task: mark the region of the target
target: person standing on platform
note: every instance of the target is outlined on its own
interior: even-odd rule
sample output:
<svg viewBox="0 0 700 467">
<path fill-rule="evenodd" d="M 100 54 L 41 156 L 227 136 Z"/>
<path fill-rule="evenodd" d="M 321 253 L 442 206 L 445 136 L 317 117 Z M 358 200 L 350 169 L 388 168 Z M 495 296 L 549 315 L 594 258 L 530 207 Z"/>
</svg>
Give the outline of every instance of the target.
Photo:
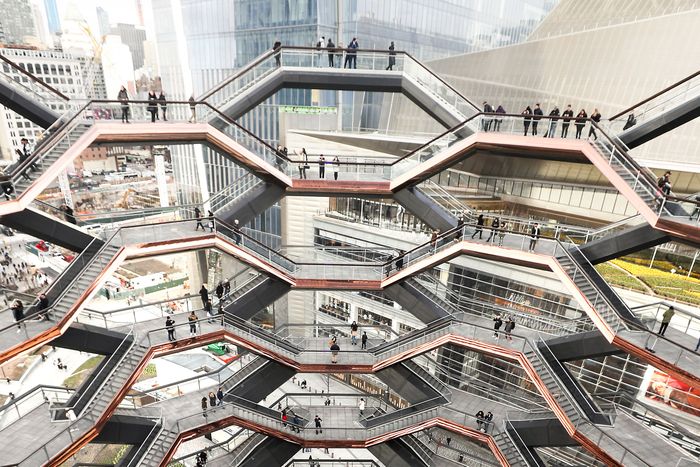
<svg viewBox="0 0 700 467">
<path fill-rule="evenodd" d="M 353 345 L 357 345 L 357 338 L 358 326 L 356 321 L 353 321 L 351 325 L 351 344 Z"/>
<path fill-rule="evenodd" d="M 524 117 L 523 123 L 524 127 L 524 136 L 528 136 L 528 131 L 530 126 L 532 117 L 531 118 L 532 112 L 531 106 L 527 106 L 521 113 Z"/>
<path fill-rule="evenodd" d="M 209 299 L 208 291 L 205 286 L 206 285 L 202 285 L 199 291 L 199 293 L 202 303 L 202 307 L 205 307 Z"/>
<path fill-rule="evenodd" d="M 325 179 L 325 159 L 322 153 L 319 157 L 318 163 L 319 167 L 319 178 L 321 179 Z"/>
<path fill-rule="evenodd" d="M 175 339 L 175 335 L 174 337 L 175 330 L 174 326 L 175 322 L 172 318 L 172 317 L 168 316 L 166 320 L 166 327 L 168 339 L 170 341 L 174 341 Z"/>
<path fill-rule="evenodd" d="M 482 239 L 483 228 L 484 224 L 484 215 L 480 213 L 477 219 L 476 229 L 471 238 L 474 239 L 477 234 L 479 235 L 479 239 Z"/>
<path fill-rule="evenodd" d="M 541 108 L 539 103 L 537 103 L 533 112 L 532 131 L 532 135 L 537 137 L 538 133 L 538 124 L 543 115 L 543 112 Z"/>
<path fill-rule="evenodd" d="M 328 61 L 329 67 L 334 68 L 334 50 L 336 46 L 330 37 L 327 42 L 327 43 L 326 47 L 328 51 Z"/>
<path fill-rule="evenodd" d="M 148 103 L 147 110 L 151 115 L 151 123 L 155 123 L 158 116 L 158 108 L 157 97 L 155 92 L 151 91 L 148 95 Z"/>
<path fill-rule="evenodd" d="M 189 327 L 191 337 L 192 336 L 196 336 L 197 330 L 197 321 L 198 317 L 197 317 L 195 312 L 194 309 L 188 317 Z"/>
<path fill-rule="evenodd" d="M 497 313 L 494 317 L 493 319 L 494 323 L 494 337 L 499 340 L 499 331 L 503 323 L 502 317 L 501 317 L 500 313 Z"/>
<path fill-rule="evenodd" d="M 393 67 L 395 66 L 396 60 L 396 55 L 394 42 L 392 41 L 390 44 L 389 48 L 389 52 L 388 65 L 386 69 L 388 71 L 393 71 Z"/>
<path fill-rule="evenodd" d="M 556 105 L 552 110 L 549 115 L 550 119 L 548 130 L 544 136 L 546 138 L 554 138 L 556 135 L 556 129 L 558 121 L 558 117 L 560 116 L 560 111 Z"/>
<path fill-rule="evenodd" d="M 197 222 L 196 225 L 195 231 L 197 231 L 200 226 L 204 232 L 205 228 L 202 222 L 203 218 L 202 217 L 202 213 L 199 207 L 195 207 L 194 210 L 194 215 Z"/>
<path fill-rule="evenodd" d="M 196 102 L 194 96 L 195 95 L 191 95 L 189 99 L 190 115 L 190 117 L 188 121 L 190 123 L 196 123 Z"/>
<path fill-rule="evenodd" d="M 541 232 L 540 227 L 538 223 L 535 223 L 531 230 L 530 241 L 529 243 L 528 252 L 533 252 L 535 248 Z"/>
<path fill-rule="evenodd" d="M 576 131 L 575 138 L 580 140 L 582 133 L 583 129 L 586 123 L 588 116 L 585 109 L 581 109 L 577 115 L 575 121 Z"/>
<path fill-rule="evenodd" d="M 122 85 L 117 97 L 120 103 L 121 109 L 121 117 L 122 123 L 129 123 L 129 97 L 125 87 Z"/>
<path fill-rule="evenodd" d="M 363 334 L 361 340 L 361 348 L 362 350 L 366 350 L 367 348 L 367 342 L 368 338 L 366 332 L 363 332 Z"/>
<path fill-rule="evenodd" d="M 669 325 L 671 320 L 675 313 L 675 310 L 673 306 L 669 306 L 667 310 L 664 312 L 659 330 L 657 334 L 663 336 L 665 333 Z"/>
<path fill-rule="evenodd" d="M 281 67 L 281 48 L 282 44 L 280 40 L 276 39 L 273 45 L 272 50 L 275 51 L 274 54 L 275 62 L 277 67 Z"/>
<path fill-rule="evenodd" d="M 569 104 L 562 114 L 563 119 L 562 122 L 562 128 L 561 137 L 566 138 L 568 134 L 568 130 L 570 122 L 573 117 L 573 111 L 571 105 Z"/>
<path fill-rule="evenodd" d="M 333 166 L 334 178 L 334 180 L 338 180 L 340 165 L 338 156 L 335 156 L 332 162 Z"/>
<path fill-rule="evenodd" d="M 163 121 L 166 122 L 167 120 L 167 114 L 166 116 L 167 108 L 167 101 L 165 95 L 163 91 L 161 91 L 159 97 L 158 95 L 158 100 L 160 105 L 162 116 Z"/>
</svg>

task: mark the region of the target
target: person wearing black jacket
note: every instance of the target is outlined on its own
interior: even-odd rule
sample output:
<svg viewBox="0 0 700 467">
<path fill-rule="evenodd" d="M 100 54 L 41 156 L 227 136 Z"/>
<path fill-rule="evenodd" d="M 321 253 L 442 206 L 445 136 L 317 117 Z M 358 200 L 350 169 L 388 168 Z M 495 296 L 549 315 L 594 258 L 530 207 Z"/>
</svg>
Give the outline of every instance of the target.
<svg viewBox="0 0 700 467">
<path fill-rule="evenodd" d="M 524 124 L 524 136 L 528 136 L 528 131 L 530 126 L 532 117 L 531 116 L 533 112 L 530 106 L 527 106 L 521 113 L 524 117 L 523 126 Z"/>
<path fill-rule="evenodd" d="M 334 50 L 336 46 L 330 37 L 327 42 L 326 49 L 327 47 L 328 53 L 328 59 L 329 67 L 334 68 Z"/>
<path fill-rule="evenodd" d="M 278 49 L 280 49 L 282 45 L 281 41 L 278 39 L 274 42 L 272 49 L 272 50 L 276 52 L 274 54 L 276 65 L 278 68 L 281 64 L 281 50 Z"/>
<path fill-rule="evenodd" d="M 568 134 L 568 130 L 571 120 L 573 116 L 573 111 L 570 103 L 562 114 L 563 119 L 562 120 L 562 128 L 561 137 L 566 138 Z"/>
<path fill-rule="evenodd" d="M 396 60 L 395 46 L 393 41 L 392 41 L 389 47 L 389 52 L 388 65 L 386 69 L 386 70 L 390 71 L 393 70 L 393 66 L 395 66 Z"/>
<path fill-rule="evenodd" d="M 492 122 L 492 115 L 484 115 L 483 119 L 482 124 L 483 131 L 487 132 L 490 131 Z M 494 111 L 493 107 L 485 100 L 483 103 L 483 110 L 484 114 L 492 114 Z"/>
<path fill-rule="evenodd" d="M 166 110 L 167 112 L 167 103 L 165 95 L 163 91 L 161 91 L 158 100 L 161 108 L 163 121 L 167 121 Z"/>
<path fill-rule="evenodd" d="M 575 138 L 580 140 L 582 131 L 586 123 L 588 116 L 585 109 L 581 109 L 577 115 L 575 121 L 576 131 Z"/>
<path fill-rule="evenodd" d="M 554 106 L 553 110 L 549 113 L 550 119 L 549 126 L 548 130 L 544 136 L 545 138 L 549 137 L 550 138 L 554 138 L 556 134 L 556 128 L 559 115 L 560 117 L 560 112 L 557 106 Z"/>
<path fill-rule="evenodd" d="M 483 214 L 479 214 L 477 221 L 475 232 L 473 234 L 471 238 L 474 239 L 474 238 L 477 234 L 479 235 L 479 239 L 482 239 L 483 230 L 484 222 L 484 218 Z"/>
<path fill-rule="evenodd" d="M 121 106 L 121 117 L 122 123 L 129 123 L 129 103 L 128 105 L 129 99 L 128 94 L 125 87 L 122 86 L 119 92 L 117 97 L 120 102 Z"/>
<path fill-rule="evenodd" d="M 541 108 L 539 103 L 537 103 L 533 112 L 532 133 L 533 137 L 538 135 L 537 126 L 538 128 L 538 121 L 542 118 L 543 114 L 543 112 Z"/>
<path fill-rule="evenodd" d="M 202 304 L 204 308 L 209 300 L 209 298 L 208 291 L 204 284 L 202 285 L 199 291 L 199 294 L 201 298 Z"/>
<path fill-rule="evenodd" d="M 595 122 L 595 124 L 599 123 L 602 117 L 602 116 L 596 107 L 590 117 L 593 122 Z M 596 133 L 594 124 L 592 122 L 588 135 L 589 139 L 592 135 L 596 141 L 597 139 L 597 135 Z"/>
<path fill-rule="evenodd" d="M 147 109 L 151 116 L 151 122 L 154 124 L 158 116 L 158 108 L 157 97 L 155 92 L 149 92 L 148 97 L 148 104 Z"/>
</svg>

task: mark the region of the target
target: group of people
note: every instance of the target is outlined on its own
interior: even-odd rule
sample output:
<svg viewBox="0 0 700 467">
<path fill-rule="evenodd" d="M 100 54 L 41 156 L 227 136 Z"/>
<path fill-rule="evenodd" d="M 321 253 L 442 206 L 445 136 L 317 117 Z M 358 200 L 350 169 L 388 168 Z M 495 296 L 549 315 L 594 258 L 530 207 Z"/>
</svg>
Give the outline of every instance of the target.
<svg viewBox="0 0 700 467">
<path fill-rule="evenodd" d="M 315 46 L 319 53 L 319 59 L 318 63 L 320 66 L 322 54 L 327 52 L 328 66 L 332 68 L 341 67 L 342 55 L 343 51 L 346 51 L 344 63 L 342 64 L 343 68 L 353 69 L 357 69 L 357 51 L 359 48 L 359 43 L 356 37 L 352 38 L 345 48 L 338 47 L 330 37 L 321 36 L 316 43 Z M 385 70 L 391 71 L 396 64 L 396 57 L 395 44 L 391 40 L 388 50 L 388 60 Z M 273 43 L 272 50 L 277 53 L 273 53 L 275 60 L 276 66 L 281 66 L 281 51 L 282 43 L 278 38 Z"/>
<path fill-rule="evenodd" d="M 49 299 L 45 293 L 41 293 L 37 296 L 37 300 L 35 308 L 30 315 L 41 321 L 50 319 L 48 311 L 49 311 Z M 21 332 L 22 324 L 25 318 L 25 308 L 23 302 L 19 299 L 14 299 L 10 308 L 17 327 L 17 333 Z"/>
<path fill-rule="evenodd" d="M 167 122 L 167 109 L 168 101 L 163 90 L 158 96 L 155 91 L 149 91 L 147 99 L 148 103 L 146 109 L 151 115 L 151 122 L 154 123 L 162 117 L 163 121 Z M 129 119 L 131 114 L 130 109 L 130 100 L 128 92 L 125 86 L 121 86 L 116 98 L 120 102 L 121 116 L 122 123 L 130 123 Z M 196 123 L 196 101 L 193 94 L 188 100 L 190 111 L 190 116 L 188 121 L 191 123 Z M 160 115 L 158 111 L 160 107 Z"/>
<path fill-rule="evenodd" d="M 336 155 L 331 161 L 327 161 L 324 155 L 320 154 L 318 159 L 319 177 L 321 179 L 325 179 L 326 165 L 330 164 L 333 170 L 334 180 L 338 180 L 340 168 L 340 163 L 339 159 Z M 310 160 L 305 148 L 301 148 L 301 153 L 297 154 L 298 162 L 299 178 L 303 179 L 307 179 L 307 172 L 310 168 Z M 287 155 L 286 148 L 282 148 L 285 155 Z"/>
<path fill-rule="evenodd" d="M 487 433 L 493 418 L 493 414 L 489 410 L 486 414 L 481 410 L 479 410 L 476 415 L 477 429 L 482 432 Z"/>
<path fill-rule="evenodd" d="M 499 339 L 501 334 L 499 334 L 501 327 L 505 324 L 503 331 L 506 340 L 513 340 L 511 335 L 512 331 L 515 327 L 515 321 L 513 315 L 508 315 L 505 319 L 505 321 L 500 313 L 496 313 L 493 318 L 494 324 L 494 335 L 495 339 Z"/>
<path fill-rule="evenodd" d="M 523 132 L 525 137 L 529 133 L 534 136 L 538 135 L 539 122 L 544 118 L 549 118 L 549 123 L 543 137 L 548 138 L 556 137 L 558 123 L 561 122 L 561 138 L 567 138 L 570 125 L 573 122 L 576 129 L 575 138 L 580 140 L 584 128 L 589 119 L 597 124 L 601 121 L 602 116 L 596 107 L 590 117 L 584 108 L 575 115 L 570 103 L 563 112 L 555 105 L 546 117 L 540 105 L 536 103 L 533 108 L 529 105 L 520 113 L 523 117 Z M 494 110 L 493 106 L 484 100 L 483 105 L 483 113 L 488 114 L 482 118 L 482 130 L 486 132 L 491 131 L 499 131 L 504 118 L 507 112 L 501 104 Z M 587 137 L 597 139 L 596 126 L 591 124 Z M 637 123 L 632 113 L 626 122 L 625 130 Z"/>
<path fill-rule="evenodd" d="M 209 409 L 214 409 L 215 407 L 223 405 L 224 399 L 224 393 L 222 387 L 219 387 L 216 393 L 210 391 L 207 396 L 203 396 L 201 400 L 201 405 L 204 417 L 207 418 Z"/>
<path fill-rule="evenodd" d="M 486 241 L 489 242 L 495 241 L 496 237 L 498 237 L 498 245 L 502 247 L 507 228 L 507 223 L 498 217 L 494 217 L 491 222 L 490 227 L 490 233 Z M 534 223 L 529 229 L 529 233 L 530 239 L 528 247 L 528 252 L 533 252 L 541 235 L 541 227 L 538 223 Z M 478 235 L 480 240 L 483 239 L 483 230 L 486 225 L 486 219 L 483 214 L 479 214 L 477 218 L 475 229 L 471 237 L 473 239 Z"/>
</svg>

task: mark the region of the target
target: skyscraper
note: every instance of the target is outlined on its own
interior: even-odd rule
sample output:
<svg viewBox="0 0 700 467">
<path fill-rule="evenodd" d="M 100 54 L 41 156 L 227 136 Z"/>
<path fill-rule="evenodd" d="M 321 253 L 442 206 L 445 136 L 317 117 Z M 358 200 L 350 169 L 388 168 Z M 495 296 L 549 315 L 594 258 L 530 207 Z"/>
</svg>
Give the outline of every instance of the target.
<svg viewBox="0 0 700 467">
<path fill-rule="evenodd" d="M 49 32 L 52 34 L 56 34 L 61 32 L 61 25 L 56 0 L 44 0 L 45 9 L 47 15 Z"/>
<path fill-rule="evenodd" d="M 2 13 L 0 16 L 0 23 L 2 26 L 5 44 L 24 44 L 28 37 L 37 37 L 37 30 L 30 2 L 29 0 L 0 0 L 0 10 Z"/>
</svg>

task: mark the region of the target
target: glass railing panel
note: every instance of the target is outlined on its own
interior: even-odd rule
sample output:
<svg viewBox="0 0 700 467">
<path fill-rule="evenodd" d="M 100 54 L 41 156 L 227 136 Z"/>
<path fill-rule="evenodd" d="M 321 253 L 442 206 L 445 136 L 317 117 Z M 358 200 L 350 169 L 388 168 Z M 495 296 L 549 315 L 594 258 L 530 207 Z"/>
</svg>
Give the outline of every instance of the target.
<svg viewBox="0 0 700 467">
<path fill-rule="evenodd" d="M 404 69 L 405 73 L 427 90 L 437 99 L 443 102 L 455 110 L 455 115 L 462 121 L 470 118 L 480 111 L 477 107 L 422 64 L 411 57 L 407 57 Z"/>
<path fill-rule="evenodd" d="M 616 115 L 605 124 L 606 128 L 609 129 L 611 134 L 619 134 L 637 125 L 647 122 L 684 103 L 700 95 L 700 72 L 697 72 L 692 75 L 659 93 L 644 100 L 638 104 Z M 633 115 L 634 124 L 629 121 L 629 115 Z"/>
</svg>

